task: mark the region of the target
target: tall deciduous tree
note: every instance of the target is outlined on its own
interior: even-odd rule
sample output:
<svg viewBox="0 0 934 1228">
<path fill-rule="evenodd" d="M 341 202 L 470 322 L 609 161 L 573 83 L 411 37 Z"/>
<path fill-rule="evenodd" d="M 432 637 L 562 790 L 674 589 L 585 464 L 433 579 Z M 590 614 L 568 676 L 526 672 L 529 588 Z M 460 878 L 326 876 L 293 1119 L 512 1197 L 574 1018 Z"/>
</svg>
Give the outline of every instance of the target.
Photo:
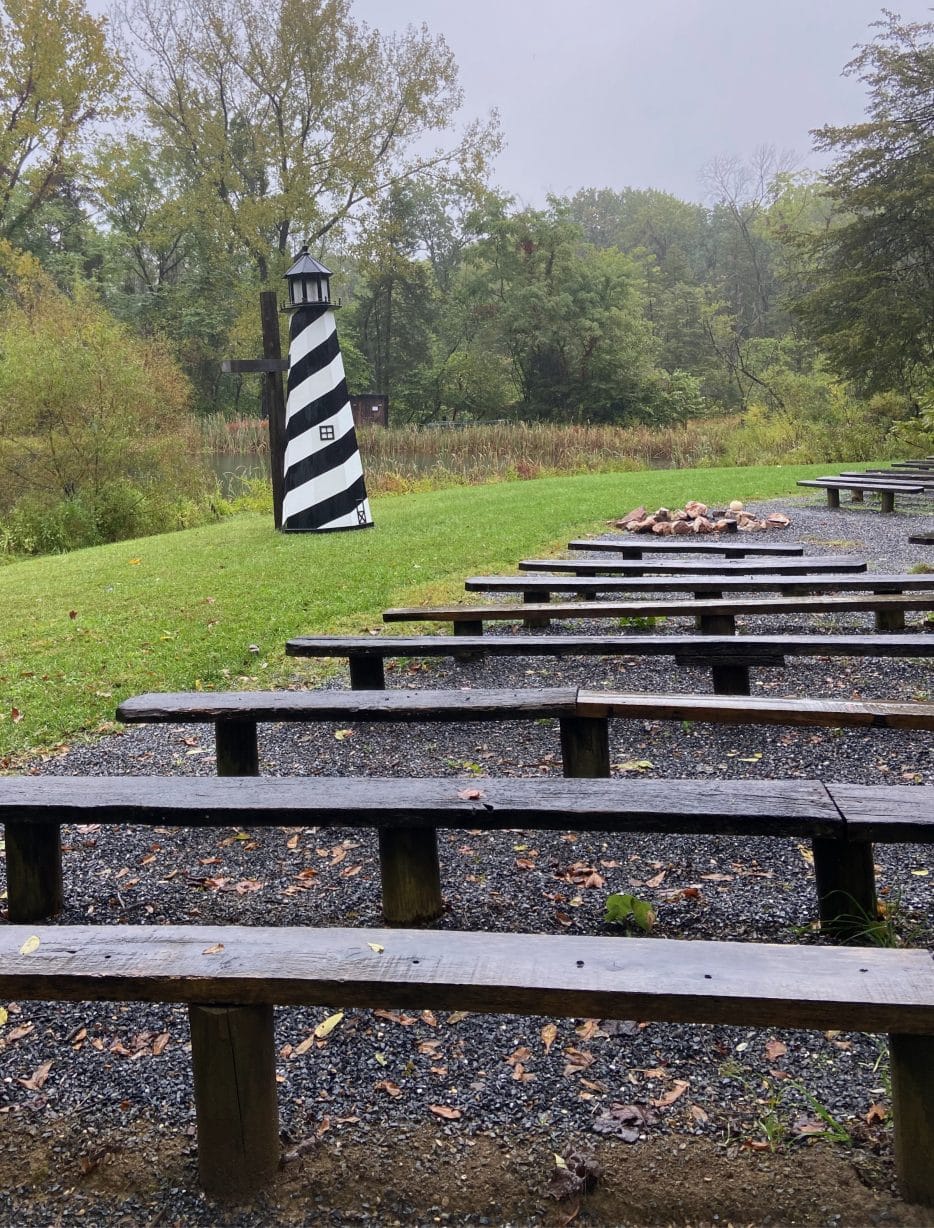
<svg viewBox="0 0 934 1228">
<path fill-rule="evenodd" d="M 170 155 L 183 188 L 179 201 L 192 228 L 214 230 L 219 249 L 248 253 L 262 282 L 275 273 L 301 238 L 318 244 L 358 209 L 404 178 L 430 171 L 442 177 L 451 167 L 480 173 L 499 140 L 496 121 L 470 124 L 454 139 L 449 135 L 462 101 L 455 61 L 446 43 L 422 26 L 389 38 L 352 19 L 350 0 L 128 0 L 119 22 L 131 78 L 142 100 L 154 140 Z M 446 147 L 430 150 L 427 141 L 439 133 L 449 133 Z"/>
<path fill-rule="evenodd" d="M 90 16 L 82 0 L 3 0 L 0 9 L 0 235 L 16 243 L 36 211 L 56 194 L 63 182 L 74 175 L 82 143 L 95 122 L 114 116 L 118 106 L 114 95 L 118 82 L 118 67 L 107 46 L 104 20 Z"/>
<path fill-rule="evenodd" d="M 852 379 L 863 393 L 897 390 L 919 404 L 927 404 L 934 392 L 934 72 L 934 23 L 905 23 L 887 11 L 874 40 L 860 49 L 845 71 L 862 79 L 868 87 L 868 118 L 862 123 L 846 126 L 825 126 L 814 133 L 817 149 L 839 155 L 825 176 L 836 223 L 804 240 L 813 263 L 811 292 L 798 301 L 797 310 L 827 352 L 837 372 Z"/>
</svg>

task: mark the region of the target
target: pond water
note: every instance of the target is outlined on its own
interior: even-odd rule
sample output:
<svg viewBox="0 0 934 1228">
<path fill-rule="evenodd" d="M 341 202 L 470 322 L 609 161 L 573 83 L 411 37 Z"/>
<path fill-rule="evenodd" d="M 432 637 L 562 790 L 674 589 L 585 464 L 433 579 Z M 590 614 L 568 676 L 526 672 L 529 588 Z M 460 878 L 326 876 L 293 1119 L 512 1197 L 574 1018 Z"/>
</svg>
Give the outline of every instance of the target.
<svg viewBox="0 0 934 1228">
<path fill-rule="evenodd" d="M 216 477 L 222 494 L 225 498 L 234 497 L 242 492 L 243 482 L 248 479 L 268 478 L 270 470 L 268 453 L 249 452 L 245 453 L 210 453 L 206 461 Z"/>
</svg>

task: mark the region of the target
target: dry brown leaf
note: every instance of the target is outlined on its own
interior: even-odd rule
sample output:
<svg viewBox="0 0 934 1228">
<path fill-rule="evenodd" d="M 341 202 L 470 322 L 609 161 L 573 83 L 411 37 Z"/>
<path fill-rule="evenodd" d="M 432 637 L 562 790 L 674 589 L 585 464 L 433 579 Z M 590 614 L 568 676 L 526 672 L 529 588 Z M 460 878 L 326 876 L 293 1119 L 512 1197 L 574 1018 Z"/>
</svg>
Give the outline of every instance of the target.
<svg viewBox="0 0 934 1228">
<path fill-rule="evenodd" d="M 443 1105 L 430 1105 L 429 1110 L 436 1115 L 447 1120 L 456 1120 L 462 1117 L 462 1112 L 458 1109 Z"/>
<path fill-rule="evenodd" d="M 709 1121 L 709 1116 L 701 1106 L 694 1104 L 692 1104 L 689 1109 L 691 1117 L 699 1124 L 703 1124 Z"/>
<path fill-rule="evenodd" d="M 16 1081 L 29 1090 L 36 1091 L 41 1090 L 45 1083 L 48 1077 L 54 1060 L 49 1060 L 41 1065 L 27 1078 L 18 1078 Z"/>
<path fill-rule="evenodd" d="M 553 1023 L 549 1023 L 542 1027 L 540 1035 L 546 1052 L 549 1051 L 557 1036 L 557 1026 Z"/>
<path fill-rule="evenodd" d="M 457 796 L 463 800 L 478 800 L 485 796 L 484 790 L 476 788 L 466 788 L 457 792 Z"/>
<path fill-rule="evenodd" d="M 645 881 L 644 885 L 650 889 L 654 889 L 660 887 L 666 876 L 667 871 L 663 870 Z"/>
<path fill-rule="evenodd" d="M 672 1087 L 657 1098 L 650 1101 L 651 1106 L 659 1108 L 667 1107 L 674 1103 L 682 1096 L 689 1086 L 689 1082 L 684 1080 L 675 1080 Z"/>
<path fill-rule="evenodd" d="M 888 1113 L 885 1107 L 877 1103 L 873 1103 L 865 1115 L 865 1121 L 870 1125 L 876 1122 L 882 1122 L 886 1120 Z"/>
<path fill-rule="evenodd" d="M 469 1012 L 463 1011 L 456 1011 L 449 1015 L 445 1022 L 449 1025 L 453 1025 L 461 1022 L 468 1017 Z"/>
<path fill-rule="evenodd" d="M 301 1056 L 310 1050 L 315 1043 L 315 1035 L 313 1031 L 308 1037 L 292 1050 L 292 1056 Z"/>
<path fill-rule="evenodd" d="M 372 1012 L 374 1016 L 405 1027 L 410 1026 L 416 1022 L 415 1017 L 401 1014 L 396 1012 L 381 1009 L 377 1009 Z"/>
<path fill-rule="evenodd" d="M 779 1058 L 785 1056 L 787 1052 L 787 1046 L 782 1042 L 773 1038 L 766 1042 L 764 1049 L 765 1056 L 768 1061 L 775 1061 Z"/>
<path fill-rule="evenodd" d="M 390 1096 L 394 1098 L 399 1098 L 402 1094 L 401 1088 L 390 1080 L 386 1079 L 380 1081 L 375 1084 L 375 1089 L 384 1091 Z"/>
<path fill-rule="evenodd" d="M 165 1051 L 170 1039 L 170 1034 L 167 1032 L 162 1032 L 156 1036 L 152 1043 L 152 1055 L 159 1056 Z"/>
<path fill-rule="evenodd" d="M 203 950 L 202 954 L 207 955 L 213 955 L 222 952 L 224 949 L 224 944 L 218 942 Z"/>
</svg>

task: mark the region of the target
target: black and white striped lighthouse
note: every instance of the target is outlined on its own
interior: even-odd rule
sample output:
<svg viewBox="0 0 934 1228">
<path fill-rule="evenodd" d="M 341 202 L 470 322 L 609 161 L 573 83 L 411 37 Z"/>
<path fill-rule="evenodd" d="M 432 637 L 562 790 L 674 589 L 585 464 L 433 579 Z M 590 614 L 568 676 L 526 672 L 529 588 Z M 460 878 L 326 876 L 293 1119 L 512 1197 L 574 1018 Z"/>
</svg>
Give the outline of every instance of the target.
<svg viewBox="0 0 934 1228">
<path fill-rule="evenodd" d="M 307 245 L 284 276 L 288 284 L 290 321 L 282 525 L 284 531 L 330 531 L 368 527 L 373 523 L 366 490 L 329 289 L 330 271 L 309 255 Z"/>
</svg>

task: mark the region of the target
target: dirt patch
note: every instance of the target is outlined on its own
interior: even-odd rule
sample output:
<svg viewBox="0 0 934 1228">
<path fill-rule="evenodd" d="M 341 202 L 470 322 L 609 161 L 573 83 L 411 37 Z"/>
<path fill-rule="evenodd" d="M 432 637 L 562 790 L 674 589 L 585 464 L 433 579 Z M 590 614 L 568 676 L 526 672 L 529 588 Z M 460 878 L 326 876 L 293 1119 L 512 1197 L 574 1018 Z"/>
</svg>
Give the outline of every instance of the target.
<svg viewBox="0 0 934 1228">
<path fill-rule="evenodd" d="M 629 1145 L 615 1140 L 555 1139 L 539 1135 L 458 1136 L 432 1124 L 404 1130 L 376 1129 L 343 1137 L 332 1133 L 299 1148 L 304 1154 L 285 1164 L 266 1194 L 247 1206 L 221 1206 L 197 1192 L 194 1141 L 138 1128 L 113 1132 L 89 1145 L 85 1132 L 67 1119 L 41 1126 L 15 1115 L 6 1119 L 0 1177 L 13 1222 L 139 1224 L 289 1225 L 318 1223 L 542 1225 L 551 1228 L 574 1223 L 620 1227 L 686 1226 L 873 1225 L 920 1228 L 931 1225 L 931 1212 L 904 1204 L 893 1195 L 891 1164 L 865 1151 L 817 1143 L 764 1152 L 674 1135 Z M 597 1163 L 600 1174 L 591 1192 L 555 1200 L 548 1192 L 557 1153 L 568 1156 L 572 1150 Z"/>
</svg>

